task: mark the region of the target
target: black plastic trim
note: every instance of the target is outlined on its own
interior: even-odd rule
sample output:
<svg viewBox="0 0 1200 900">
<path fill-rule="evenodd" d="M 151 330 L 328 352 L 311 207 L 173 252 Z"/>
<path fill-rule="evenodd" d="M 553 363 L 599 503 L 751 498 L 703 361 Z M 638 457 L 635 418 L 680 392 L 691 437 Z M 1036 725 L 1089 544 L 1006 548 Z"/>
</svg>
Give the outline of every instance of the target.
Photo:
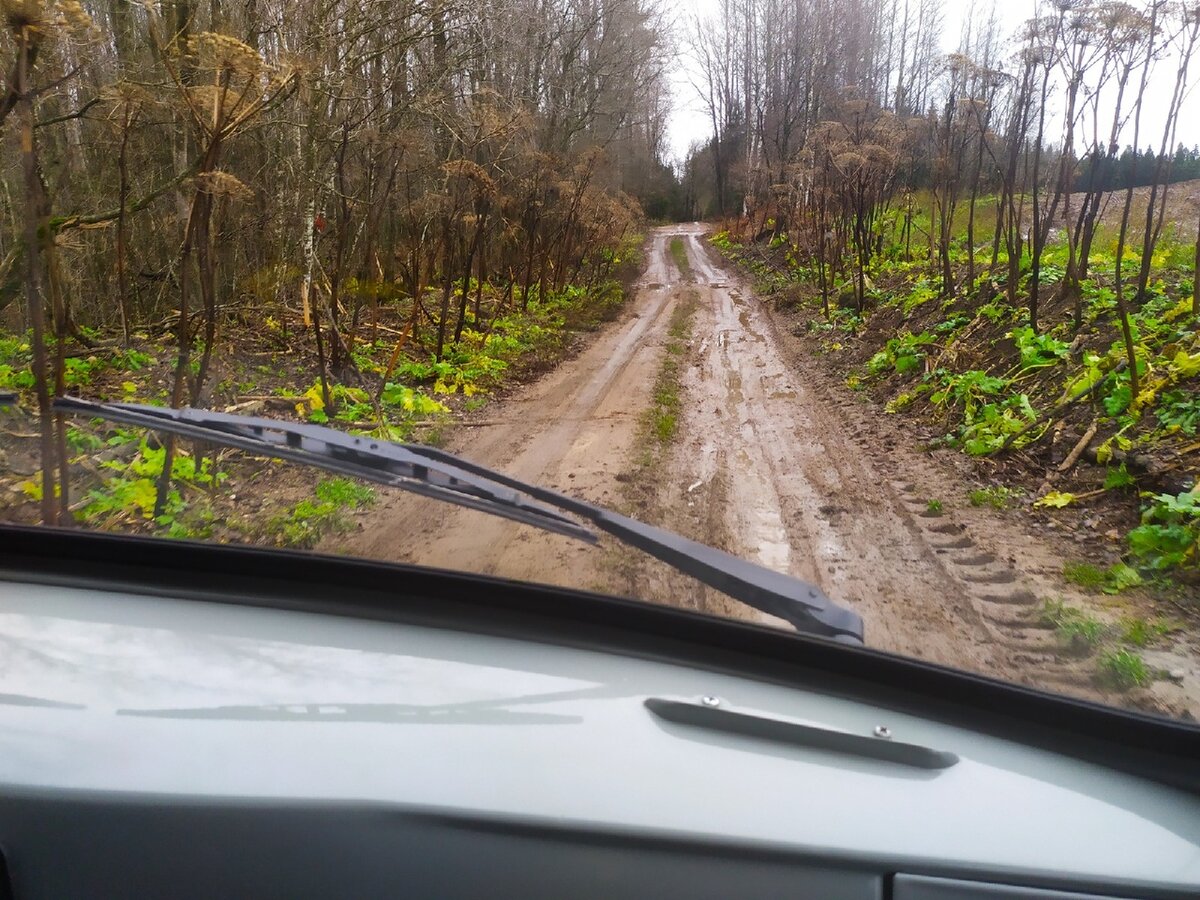
<svg viewBox="0 0 1200 900">
<path fill-rule="evenodd" d="M 955 754 L 918 745 L 864 735 L 860 735 L 692 703 L 660 698 L 649 698 L 643 703 L 651 713 L 666 721 L 702 729 L 764 740 L 796 747 L 813 749 L 877 760 L 927 770 L 948 769 L 960 760 Z"/>
</svg>

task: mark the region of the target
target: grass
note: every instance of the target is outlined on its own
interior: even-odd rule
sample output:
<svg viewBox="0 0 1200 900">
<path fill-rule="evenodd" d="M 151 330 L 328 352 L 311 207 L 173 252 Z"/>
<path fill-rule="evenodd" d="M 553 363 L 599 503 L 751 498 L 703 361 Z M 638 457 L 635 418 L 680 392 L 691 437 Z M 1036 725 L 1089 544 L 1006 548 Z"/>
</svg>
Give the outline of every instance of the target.
<svg viewBox="0 0 1200 900">
<path fill-rule="evenodd" d="M 696 295 L 690 292 L 686 299 L 678 305 L 672 314 L 668 329 L 668 342 L 654 391 L 653 401 L 648 410 L 648 431 L 652 439 L 661 447 L 670 443 L 677 434 L 681 407 L 681 389 L 682 359 L 692 332 L 692 325 L 697 303 Z"/>
<path fill-rule="evenodd" d="M 1110 594 L 1117 594 L 1127 589 L 1142 585 L 1144 581 L 1135 568 L 1119 561 L 1106 569 L 1102 569 L 1092 564 L 1084 562 L 1069 562 L 1064 564 L 1062 573 L 1064 580 L 1094 592 L 1102 592 Z"/>
<path fill-rule="evenodd" d="M 989 506 L 998 510 L 1005 510 L 1014 504 L 1021 495 L 1023 491 L 1002 486 L 994 486 L 970 491 L 968 495 L 969 502 L 975 507 Z"/>
<path fill-rule="evenodd" d="M 669 244 L 670 253 L 682 276 L 686 279 L 690 278 L 691 274 L 691 269 L 684 242 L 682 238 L 678 237 L 673 237 Z"/>
<path fill-rule="evenodd" d="M 930 499 L 927 503 L 927 512 L 934 514 L 940 514 L 943 510 L 943 503 L 937 499 Z"/>
<path fill-rule="evenodd" d="M 1148 685 L 1153 679 L 1150 669 L 1139 655 L 1125 648 L 1106 653 L 1100 660 L 1100 672 L 1105 681 L 1120 689 L 1124 690 Z"/>
<path fill-rule="evenodd" d="M 1063 578 L 1070 583 L 1092 590 L 1102 589 L 1108 582 L 1108 575 L 1104 570 L 1085 562 L 1066 563 L 1063 568 Z"/>
<path fill-rule="evenodd" d="M 1042 622 L 1053 627 L 1061 641 L 1077 651 L 1089 652 L 1099 645 L 1103 639 L 1107 630 L 1105 624 L 1079 608 L 1070 606 L 1061 601 L 1046 601 L 1041 616 Z"/>
<path fill-rule="evenodd" d="M 1139 647 L 1146 647 L 1171 631 L 1171 627 L 1168 623 L 1158 619 L 1151 621 L 1141 618 L 1130 618 L 1123 623 L 1122 639 L 1125 643 Z"/>
</svg>

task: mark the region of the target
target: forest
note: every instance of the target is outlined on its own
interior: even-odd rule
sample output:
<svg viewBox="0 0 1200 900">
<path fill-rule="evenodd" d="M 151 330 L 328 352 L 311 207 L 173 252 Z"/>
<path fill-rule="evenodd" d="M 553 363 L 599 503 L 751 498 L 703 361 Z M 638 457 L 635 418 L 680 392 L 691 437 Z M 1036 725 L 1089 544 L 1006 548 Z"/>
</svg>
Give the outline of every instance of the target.
<svg viewBox="0 0 1200 900">
<path fill-rule="evenodd" d="M 0 258 L 0 301 L 7 333 L 0 387 L 31 394 L 41 425 L 39 474 L 26 488 L 48 523 L 109 509 L 68 495 L 70 461 L 95 440 L 47 411 L 53 395 L 81 390 L 179 406 L 225 404 L 267 388 L 252 385 L 244 352 L 303 350 L 286 391 L 313 421 L 386 424 L 441 408 L 429 389 L 471 390 L 578 313 L 581 297 L 611 304 L 621 253 L 636 251 L 643 206 L 671 190 L 674 175 L 664 160 L 667 50 L 662 12 L 648 0 L 514 0 L 487 4 L 416 0 L 162 0 L 4 0 L 3 69 Z M 175 444 L 167 442 L 165 458 L 143 449 L 134 506 L 161 519 L 171 504 Z M 145 503 L 147 470 L 158 470 L 156 503 Z"/>
</svg>

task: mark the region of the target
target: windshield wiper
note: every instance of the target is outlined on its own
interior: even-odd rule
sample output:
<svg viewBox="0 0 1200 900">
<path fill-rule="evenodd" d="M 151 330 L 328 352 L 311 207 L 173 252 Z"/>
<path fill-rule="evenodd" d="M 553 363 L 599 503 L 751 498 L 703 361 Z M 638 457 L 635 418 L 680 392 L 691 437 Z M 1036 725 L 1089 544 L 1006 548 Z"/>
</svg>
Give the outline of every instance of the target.
<svg viewBox="0 0 1200 900">
<path fill-rule="evenodd" d="M 554 490 L 526 483 L 432 447 L 384 441 L 318 426 L 190 408 L 178 409 L 141 405 L 101 403 L 62 397 L 54 402 L 55 411 L 95 417 L 267 455 L 391 486 L 513 520 L 593 544 L 597 535 L 572 515 L 749 606 L 790 623 L 799 631 L 851 643 L 862 643 L 863 625 L 860 616 L 830 600 L 814 585 Z"/>
</svg>

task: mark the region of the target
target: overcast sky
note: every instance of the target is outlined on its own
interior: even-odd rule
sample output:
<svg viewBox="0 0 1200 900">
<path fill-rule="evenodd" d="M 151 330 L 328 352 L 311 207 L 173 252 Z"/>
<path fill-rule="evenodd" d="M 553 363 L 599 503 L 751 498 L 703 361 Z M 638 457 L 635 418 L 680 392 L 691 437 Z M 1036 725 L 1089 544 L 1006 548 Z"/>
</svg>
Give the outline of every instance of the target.
<svg viewBox="0 0 1200 900">
<path fill-rule="evenodd" d="M 691 81 L 696 80 L 695 64 L 683 50 L 680 56 L 673 75 L 674 106 L 669 129 L 669 149 L 676 159 L 684 159 L 692 142 L 705 140 L 711 135 L 711 126 Z M 1162 124 L 1173 85 L 1174 67 L 1168 60 L 1159 62 L 1151 77 L 1151 86 L 1144 109 L 1141 144 L 1159 146 Z M 1195 85 L 1200 78 L 1200 64 L 1193 63 L 1190 82 L 1193 87 L 1185 101 L 1178 129 L 1178 140 L 1189 146 L 1200 143 L 1200 115 L 1189 115 L 1189 109 L 1200 111 Z M 957 48 L 963 27 L 972 5 L 970 0 L 944 0 L 943 48 L 949 53 Z M 998 17 L 1005 32 L 1010 34 L 1033 15 L 1038 0 L 1001 0 L 998 4 Z M 680 18 L 680 27 L 684 28 L 697 14 L 706 15 L 718 7 L 718 0 L 670 0 L 670 7 Z M 976 0 L 975 6 L 986 14 L 990 0 Z M 1047 124 L 1048 134 L 1056 134 L 1062 123 Z M 1125 141 L 1131 140 L 1131 134 L 1125 134 Z"/>
</svg>

